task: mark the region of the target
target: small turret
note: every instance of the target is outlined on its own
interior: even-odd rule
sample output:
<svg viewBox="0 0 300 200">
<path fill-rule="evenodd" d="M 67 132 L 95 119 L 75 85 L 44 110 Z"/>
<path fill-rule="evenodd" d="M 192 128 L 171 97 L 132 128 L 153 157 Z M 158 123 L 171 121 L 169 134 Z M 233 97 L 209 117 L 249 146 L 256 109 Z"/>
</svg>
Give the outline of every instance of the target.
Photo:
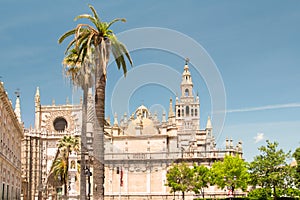
<svg viewBox="0 0 300 200">
<path fill-rule="evenodd" d="M 112 128 L 112 132 L 114 136 L 120 135 L 119 134 L 119 126 L 117 116 L 117 115 L 115 112 L 114 118 L 114 122 Z"/>
<path fill-rule="evenodd" d="M 165 111 L 163 111 L 162 118 L 162 123 L 166 123 L 166 115 Z"/>
<path fill-rule="evenodd" d="M 35 97 L 35 130 L 39 130 L 40 128 L 41 115 L 40 114 L 41 110 L 40 99 L 40 94 L 39 87 L 37 87 Z"/>
<path fill-rule="evenodd" d="M 210 116 L 208 116 L 206 127 L 206 129 L 210 129 L 211 131 L 212 127 Z"/>
<path fill-rule="evenodd" d="M 115 113 L 114 118 L 114 122 L 113 126 L 116 127 L 118 127 L 118 124 L 117 113 Z"/>
<path fill-rule="evenodd" d="M 16 95 L 17 95 L 15 107 L 15 113 L 20 124 L 21 123 L 22 123 L 21 119 L 21 115 L 20 102 L 20 94 L 17 90 Z"/>
<path fill-rule="evenodd" d="M 40 104 L 40 96 L 39 87 L 37 87 L 35 97 L 35 104 L 36 106 Z"/>
<path fill-rule="evenodd" d="M 173 110 L 172 100 L 170 97 L 169 110 L 168 119 L 174 118 L 175 116 Z"/>
<path fill-rule="evenodd" d="M 233 149 L 233 139 L 231 137 L 230 142 L 230 149 Z"/>
<path fill-rule="evenodd" d="M 227 137 L 226 139 L 226 143 L 225 141 L 226 145 L 225 143 L 226 149 L 226 150 L 229 149 L 229 141 Z"/>
</svg>

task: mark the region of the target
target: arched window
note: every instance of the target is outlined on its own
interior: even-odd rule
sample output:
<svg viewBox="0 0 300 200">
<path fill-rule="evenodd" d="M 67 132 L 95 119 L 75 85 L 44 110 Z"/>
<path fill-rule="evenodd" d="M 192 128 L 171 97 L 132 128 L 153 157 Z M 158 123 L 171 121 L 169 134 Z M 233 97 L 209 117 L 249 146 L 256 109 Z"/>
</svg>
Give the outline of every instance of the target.
<svg viewBox="0 0 300 200">
<path fill-rule="evenodd" d="M 54 120 L 53 125 L 55 130 L 61 132 L 59 131 L 64 131 L 66 129 L 68 125 L 66 120 L 62 117 L 58 117 Z"/>
<path fill-rule="evenodd" d="M 193 118 L 194 110 L 194 109 L 191 109 L 191 115 Z"/>
<path fill-rule="evenodd" d="M 178 114 L 178 117 L 180 117 L 180 109 L 178 109 L 178 113 L 177 111 Z"/>
<path fill-rule="evenodd" d="M 189 96 L 189 90 L 187 89 L 185 89 L 185 96 Z"/>
<path fill-rule="evenodd" d="M 184 109 L 182 109 L 182 117 L 184 117 Z"/>
<path fill-rule="evenodd" d="M 186 106 L 186 116 L 189 116 L 189 106 Z"/>
<path fill-rule="evenodd" d="M 195 116 L 199 115 L 198 114 L 198 112 L 196 108 L 195 110 Z"/>
</svg>

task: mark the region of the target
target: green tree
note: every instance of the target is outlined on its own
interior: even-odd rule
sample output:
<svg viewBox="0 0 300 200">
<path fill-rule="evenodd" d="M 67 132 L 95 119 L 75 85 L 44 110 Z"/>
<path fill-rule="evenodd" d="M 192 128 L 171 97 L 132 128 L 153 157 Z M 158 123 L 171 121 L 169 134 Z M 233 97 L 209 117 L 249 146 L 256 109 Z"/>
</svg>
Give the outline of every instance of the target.
<svg viewBox="0 0 300 200">
<path fill-rule="evenodd" d="M 79 56 L 79 52 L 75 48 L 68 51 L 68 53 L 63 60 L 64 72 L 67 77 L 69 77 L 75 87 L 80 87 L 83 91 L 82 117 L 81 143 L 81 159 L 80 163 L 83 169 L 86 165 L 85 156 L 88 152 L 87 151 L 86 135 L 87 127 L 87 110 L 88 92 L 89 88 L 93 86 L 93 67 L 92 67 L 89 59 L 85 59 L 82 63 L 82 59 Z M 80 176 L 80 194 L 86 194 L 86 178 L 85 171 L 81 169 Z M 85 195 L 82 195 L 82 198 L 85 199 Z"/>
<path fill-rule="evenodd" d="M 55 174 L 54 175 L 55 180 L 60 182 L 60 184 L 64 185 L 64 195 L 67 195 L 67 190 L 68 172 L 68 162 L 64 156 L 59 156 L 53 161 L 52 166 L 51 173 Z"/>
<path fill-rule="evenodd" d="M 257 188 L 253 190 L 252 190 L 248 193 L 248 197 L 251 199 L 260 199 L 267 200 L 272 199 L 271 196 L 272 191 L 271 190 L 270 188 Z"/>
<path fill-rule="evenodd" d="M 286 153 L 281 149 L 278 150 L 278 143 L 276 142 L 273 143 L 267 140 L 267 145 L 259 148 L 261 154 L 255 157 L 253 161 L 250 163 L 249 167 L 251 178 L 251 182 L 253 186 L 258 185 L 266 189 L 270 188 L 272 190 L 274 199 L 278 198 L 277 189 L 284 188 L 289 174 L 289 167 L 286 161 L 290 156 L 290 153 Z"/>
<path fill-rule="evenodd" d="M 52 164 L 51 171 L 50 173 L 53 173 L 55 179 L 60 181 L 64 186 L 65 195 L 67 195 L 67 189 L 68 173 L 69 165 L 68 167 L 69 159 L 69 155 L 72 151 L 79 152 L 79 141 L 77 137 L 69 136 L 65 136 L 59 140 L 57 153 L 55 158 Z"/>
<path fill-rule="evenodd" d="M 234 196 L 234 190 L 239 188 L 244 191 L 248 188 L 247 187 L 249 180 L 249 175 L 247 167 L 247 163 L 242 159 L 237 156 L 231 156 L 227 155 L 224 159 L 225 160 L 221 161 L 215 162 L 212 166 L 211 170 L 213 178 L 213 182 L 217 185 L 222 189 L 226 187 L 230 189 Z"/>
<path fill-rule="evenodd" d="M 293 158 L 294 157 L 296 161 L 296 165 L 294 167 L 293 165 L 294 170 L 294 174 L 293 174 L 295 186 L 299 189 L 300 189 L 300 147 L 298 147 L 293 154 Z"/>
<path fill-rule="evenodd" d="M 106 70 L 110 54 L 111 51 L 116 61 L 118 69 L 123 69 L 124 74 L 126 74 L 127 70 L 125 59 L 126 56 L 132 66 L 132 60 L 124 44 L 121 43 L 110 28 L 112 24 L 118 21 L 122 21 L 125 22 L 125 19 L 117 18 L 108 23 L 101 21 L 96 11 L 93 6 L 89 5 L 93 15 L 85 14 L 77 16 L 75 20 L 83 18 L 88 19 L 94 26 L 94 27 L 88 24 L 79 24 L 73 29 L 60 36 L 59 43 L 63 42 L 68 36 L 74 36 L 74 38 L 67 47 L 67 51 L 74 46 L 78 50 L 80 58 L 85 59 L 87 55 L 91 55 L 95 68 L 95 107 L 97 123 L 95 123 L 94 140 L 94 156 L 95 156 L 93 168 L 94 168 L 94 185 L 93 189 L 94 199 L 104 199 L 104 162 L 103 164 L 104 156 L 104 144 L 103 140 L 104 135 L 105 113 L 105 98 L 106 76 Z M 91 50 L 94 49 L 94 52 Z"/>
<path fill-rule="evenodd" d="M 67 159 L 69 155 L 72 151 L 79 152 L 80 148 L 79 143 L 79 139 L 77 137 L 71 136 L 65 136 L 59 140 L 58 147 L 60 150 L 60 151 L 64 153 L 67 157 Z"/>
<path fill-rule="evenodd" d="M 167 178 L 167 184 L 165 184 L 171 188 L 171 191 L 169 192 L 176 194 L 174 193 L 178 191 L 182 192 L 182 199 L 184 200 L 185 198 L 185 193 L 192 190 L 192 186 L 191 183 L 193 180 L 193 170 L 185 163 L 182 163 L 178 164 L 173 164 L 169 169 L 166 176 Z"/>
<path fill-rule="evenodd" d="M 194 194 L 200 194 L 201 192 L 203 199 L 204 197 L 204 189 L 208 187 L 210 182 L 211 182 L 211 176 L 210 171 L 207 167 L 202 165 L 198 165 L 194 164 L 194 166 L 192 170 L 193 176 L 192 183 L 191 181 L 193 190 L 192 188 L 192 190 L 196 193 Z"/>
</svg>

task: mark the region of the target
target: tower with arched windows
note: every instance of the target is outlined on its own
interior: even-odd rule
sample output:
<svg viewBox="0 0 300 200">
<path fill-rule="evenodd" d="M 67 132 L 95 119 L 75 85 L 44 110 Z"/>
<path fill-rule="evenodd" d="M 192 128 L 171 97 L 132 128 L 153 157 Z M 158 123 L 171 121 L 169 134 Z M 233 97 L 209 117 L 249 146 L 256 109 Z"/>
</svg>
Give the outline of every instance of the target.
<svg viewBox="0 0 300 200">
<path fill-rule="evenodd" d="M 178 128 L 179 146 L 185 148 L 191 145 L 192 142 L 195 141 L 196 135 L 200 128 L 200 104 L 198 95 L 195 97 L 193 94 L 193 84 L 191 75 L 188 64 L 188 60 L 187 59 L 185 64 L 183 73 L 182 74 L 182 79 L 180 87 L 181 91 L 181 96 L 176 98 L 175 108 L 176 116 L 176 123 Z"/>
</svg>

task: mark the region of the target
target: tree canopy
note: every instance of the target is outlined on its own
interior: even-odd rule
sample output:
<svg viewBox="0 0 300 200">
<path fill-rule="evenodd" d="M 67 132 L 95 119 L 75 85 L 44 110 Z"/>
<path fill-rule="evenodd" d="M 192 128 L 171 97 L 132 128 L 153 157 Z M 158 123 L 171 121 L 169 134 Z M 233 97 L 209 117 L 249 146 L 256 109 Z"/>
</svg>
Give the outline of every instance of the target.
<svg viewBox="0 0 300 200">
<path fill-rule="evenodd" d="M 203 199 L 204 197 L 204 189 L 208 187 L 211 181 L 211 175 L 210 171 L 206 166 L 202 165 L 198 165 L 194 164 L 194 166 L 192 170 L 193 174 L 193 178 L 191 183 L 192 185 L 192 191 L 196 193 L 194 194 L 200 194 L 201 192 Z"/>
<path fill-rule="evenodd" d="M 290 152 L 286 153 L 281 149 L 278 149 L 278 142 L 271 142 L 267 139 L 267 146 L 261 146 L 258 150 L 262 153 L 255 157 L 253 161 L 250 164 L 249 168 L 251 176 L 251 184 L 260 186 L 263 188 L 268 188 L 272 189 L 274 199 L 278 197 L 277 190 L 280 188 L 285 188 L 286 183 L 289 178 L 289 166 L 286 159 L 290 157 Z"/>
<path fill-rule="evenodd" d="M 295 185 L 299 190 L 300 188 L 300 147 L 298 147 L 293 154 L 294 159 L 295 157 L 296 162 L 296 166 L 293 166 L 295 171 L 294 172 L 294 177 Z"/>
<path fill-rule="evenodd" d="M 167 175 L 167 187 L 168 185 L 171 189 L 171 192 L 175 192 L 174 193 L 178 191 L 182 192 L 182 195 L 183 199 L 186 192 L 191 191 L 192 189 L 191 183 L 193 179 L 193 170 L 189 168 L 189 166 L 185 163 L 182 163 L 178 164 L 173 164 L 168 171 L 166 177 Z"/>
<path fill-rule="evenodd" d="M 225 160 L 221 161 L 215 162 L 212 166 L 211 170 L 213 178 L 213 182 L 217 185 L 222 189 L 226 187 L 230 189 L 233 193 L 235 188 L 236 189 L 241 188 L 244 192 L 247 188 L 248 183 L 250 177 L 248 171 L 247 164 L 244 160 L 237 156 L 233 156 L 228 155 L 223 159 Z"/>
</svg>

